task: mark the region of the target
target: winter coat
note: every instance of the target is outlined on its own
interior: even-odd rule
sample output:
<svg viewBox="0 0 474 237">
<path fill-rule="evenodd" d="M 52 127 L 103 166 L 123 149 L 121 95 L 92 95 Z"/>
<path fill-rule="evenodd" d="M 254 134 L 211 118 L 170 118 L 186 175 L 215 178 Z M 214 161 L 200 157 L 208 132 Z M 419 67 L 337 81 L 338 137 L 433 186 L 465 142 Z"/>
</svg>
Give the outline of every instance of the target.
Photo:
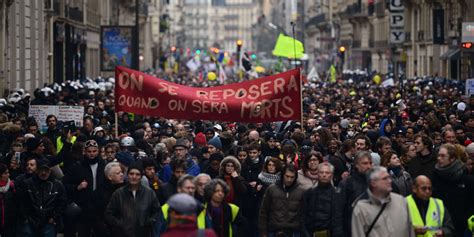
<svg viewBox="0 0 474 237">
<path fill-rule="evenodd" d="M 21 220 L 27 222 L 35 228 L 42 228 L 47 224 L 50 218 L 53 218 L 56 224 L 57 228 L 61 228 L 62 222 L 62 214 L 66 206 L 67 197 L 65 189 L 63 185 L 60 181 L 56 180 L 51 177 L 46 180 L 41 180 L 36 175 L 25 180 L 23 185 L 19 188 L 19 199 L 22 205 L 20 205 Z"/>
<path fill-rule="evenodd" d="M 240 174 L 241 170 L 241 166 L 239 161 L 235 158 L 231 156 L 228 156 L 222 160 L 220 164 L 219 177 L 221 179 L 227 183 L 230 189 L 230 191 L 226 199 L 230 203 L 232 203 L 240 207 L 242 204 L 247 193 L 247 183 L 244 178 Z M 230 162 L 233 163 L 235 170 L 239 176 L 235 177 L 225 173 L 225 165 Z M 229 200 L 229 198 L 232 199 L 233 200 Z M 232 197 L 229 196 L 232 194 Z"/>
<path fill-rule="evenodd" d="M 16 194 L 16 190 L 13 181 L 8 180 L 4 187 L 6 191 L 4 192 L 0 192 L 0 216 L 1 220 L 0 225 L 0 235 L 3 236 L 11 237 L 15 236 L 16 218 L 16 205 L 21 202 L 17 203 Z"/>
<path fill-rule="evenodd" d="M 305 190 L 301 188 L 296 181 L 289 187 L 284 187 L 282 181 L 272 185 L 265 192 L 260 210 L 258 224 L 261 235 L 266 235 L 270 232 L 281 231 L 292 231 L 299 232 L 303 226 L 303 197 Z"/>
<path fill-rule="evenodd" d="M 166 203 L 169 198 L 174 194 L 177 193 L 177 179 L 173 176 L 172 176 L 170 181 L 169 182 L 164 184 L 158 191 L 158 197 L 160 204 L 162 203 Z"/>
<path fill-rule="evenodd" d="M 353 167 L 352 160 L 345 155 L 338 152 L 337 151 L 335 155 L 330 157 L 329 161 L 334 167 L 334 173 L 333 180 L 335 185 L 338 185 L 339 183 L 342 179 L 342 173 L 347 172 L 351 173 L 351 169 L 349 167 Z"/>
<path fill-rule="evenodd" d="M 315 187 L 308 190 L 304 196 L 304 231 L 306 236 L 313 236 L 314 231 L 328 230 L 332 237 L 343 236 L 342 215 L 342 210 L 339 205 L 340 189 L 330 184 L 325 185 L 318 185 Z"/>
<path fill-rule="evenodd" d="M 318 180 L 316 179 L 312 179 L 304 174 L 304 172 L 302 169 L 298 171 L 298 178 L 297 182 L 299 183 L 300 187 L 304 189 L 304 190 L 308 190 L 316 186 Z"/>
<path fill-rule="evenodd" d="M 341 190 L 341 194 L 340 205 L 343 209 L 343 218 L 344 236 L 351 236 L 351 226 L 350 222 L 351 222 L 352 211 L 355 204 L 354 201 L 362 194 L 366 191 L 367 187 L 367 182 L 365 174 L 360 173 L 356 171 L 347 178 L 341 181 L 338 186 Z"/>
<path fill-rule="evenodd" d="M 401 236 L 406 237 L 415 237 L 414 229 L 411 223 L 407 202 L 403 196 L 391 192 L 388 197 L 385 199 L 387 204 L 384 210 L 375 224 L 372 230 L 368 236 L 373 237 Z M 356 203 L 354 209 L 351 222 L 352 230 L 352 236 L 365 236 L 365 233 L 381 209 L 382 205 L 381 201 L 373 196 L 368 190 Z"/>
<path fill-rule="evenodd" d="M 395 173 L 393 169 L 389 168 L 389 172 L 392 178 L 392 185 L 395 185 L 397 193 L 405 197 L 411 194 L 411 190 L 413 181 L 409 173 L 404 170 L 400 166 L 401 170 L 397 172 L 399 173 Z"/>
<path fill-rule="evenodd" d="M 134 197 L 129 185 L 128 184 L 116 190 L 113 194 L 105 212 L 105 217 L 106 221 L 113 229 L 113 236 L 126 237 L 149 237 L 153 235 L 153 227 L 159 219 L 159 216 L 161 212 L 161 208 L 155 193 L 150 189 L 139 185 L 135 198 Z"/>
<path fill-rule="evenodd" d="M 453 223 L 455 227 L 455 236 L 463 236 L 462 234 L 466 228 L 467 224 L 467 220 L 474 212 L 474 176 L 470 175 L 467 175 L 465 166 L 461 161 L 457 160 L 447 167 L 443 168 L 436 166 L 432 180 L 433 192 L 433 197 L 441 199 L 451 215 Z"/>
<path fill-rule="evenodd" d="M 88 162 L 88 158 L 84 158 L 83 162 L 78 162 L 74 164 L 71 168 L 69 173 L 64 176 L 63 183 L 66 189 L 68 195 L 69 201 L 74 201 L 81 209 L 81 215 L 82 219 L 93 220 L 100 215 L 100 211 L 96 209 L 94 204 L 97 196 L 97 192 L 104 187 L 105 179 L 104 168 L 105 170 L 105 161 L 101 158 L 97 156 L 96 184 L 96 188 L 97 189 L 93 190 L 93 175 L 92 170 Z M 84 179 L 88 184 L 86 188 L 80 190 L 76 190 L 78 186 Z"/>
<path fill-rule="evenodd" d="M 187 167 L 186 174 L 193 175 L 191 176 L 196 176 L 201 173 L 201 169 L 199 165 L 195 162 L 189 154 L 188 153 L 185 159 L 187 164 Z M 169 182 L 171 178 L 172 174 L 172 170 L 170 165 L 168 164 L 164 166 L 160 173 L 160 174 L 159 178 L 164 182 Z"/>
<path fill-rule="evenodd" d="M 410 174 L 413 179 L 417 179 L 415 178 L 420 175 L 424 175 L 431 179 L 433 178 L 433 174 L 435 165 L 437 162 L 436 154 L 433 152 L 426 156 L 422 156 L 419 152 L 407 165 L 407 172 L 410 173 Z"/>
</svg>

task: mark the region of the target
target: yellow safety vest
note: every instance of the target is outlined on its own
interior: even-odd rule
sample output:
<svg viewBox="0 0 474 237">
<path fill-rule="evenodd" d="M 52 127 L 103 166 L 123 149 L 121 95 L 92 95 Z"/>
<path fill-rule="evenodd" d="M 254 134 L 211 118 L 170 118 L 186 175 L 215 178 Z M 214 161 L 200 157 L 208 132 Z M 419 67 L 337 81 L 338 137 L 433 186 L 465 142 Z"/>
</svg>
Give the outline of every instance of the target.
<svg viewBox="0 0 474 237">
<path fill-rule="evenodd" d="M 166 203 L 161 207 L 164 219 L 167 223 L 168 220 L 168 215 L 169 207 L 168 203 Z"/>
<path fill-rule="evenodd" d="M 412 195 L 410 195 L 406 198 L 408 205 L 410 214 L 413 226 L 427 227 L 428 231 L 423 235 L 418 235 L 416 236 L 430 237 L 434 236 L 437 230 L 438 230 L 442 227 L 444 216 L 444 205 L 441 199 L 431 198 L 430 197 L 429 202 L 428 209 L 426 213 L 425 221 L 423 221 L 414 199 Z"/>
<path fill-rule="evenodd" d="M 56 142 L 56 146 L 57 150 L 56 149 L 56 154 L 59 154 L 62 149 L 64 145 L 61 139 L 61 136 L 57 138 Z M 76 141 L 77 137 L 75 136 L 74 135 L 71 139 L 71 144 L 74 144 Z"/>
<path fill-rule="evenodd" d="M 206 216 L 207 202 L 204 206 L 204 208 L 199 215 L 197 219 L 198 223 L 198 229 L 206 229 Z M 231 208 L 232 216 L 232 220 L 230 224 L 229 222 L 229 237 L 231 237 L 233 236 L 232 227 L 232 221 L 233 223 L 239 211 L 239 207 L 233 204 L 229 203 L 228 204 Z"/>
</svg>

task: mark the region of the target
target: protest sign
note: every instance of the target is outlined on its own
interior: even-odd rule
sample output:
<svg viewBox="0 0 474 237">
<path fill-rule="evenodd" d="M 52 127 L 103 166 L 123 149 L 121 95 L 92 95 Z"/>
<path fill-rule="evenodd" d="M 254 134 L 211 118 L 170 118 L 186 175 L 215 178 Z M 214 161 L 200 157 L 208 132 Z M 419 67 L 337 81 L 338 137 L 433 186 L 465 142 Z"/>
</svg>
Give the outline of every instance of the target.
<svg viewBox="0 0 474 237">
<path fill-rule="evenodd" d="M 51 114 L 56 116 L 59 121 L 75 121 L 75 125 L 78 127 L 83 127 L 84 106 L 65 106 L 43 105 L 30 105 L 29 110 L 29 116 L 34 117 L 36 121 L 39 126 L 40 131 L 46 131 L 47 127 L 46 120 L 47 116 Z"/>
<path fill-rule="evenodd" d="M 185 86 L 162 80 L 140 72 L 123 67 L 116 67 L 115 105 L 116 111 L 130 112 L 143 115 L 160 116 L 171 119 L 204 120 L 245 122 L 262 122 L 296 120 L 301 120 L 301 93 L 300 70 L 296 69 L 279 74 L 240 83 L 208 88 L 201 88 Z"/>
</svg>

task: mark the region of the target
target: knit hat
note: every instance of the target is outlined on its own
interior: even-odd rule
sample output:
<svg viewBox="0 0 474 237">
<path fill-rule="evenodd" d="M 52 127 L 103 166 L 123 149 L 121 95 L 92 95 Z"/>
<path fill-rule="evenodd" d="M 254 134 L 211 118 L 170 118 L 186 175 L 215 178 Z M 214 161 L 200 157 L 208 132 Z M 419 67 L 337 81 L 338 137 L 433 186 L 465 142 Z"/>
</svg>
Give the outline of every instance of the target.
<svg viewBox="0 0 474 237">
<path fill-rule="evenodd" d="M 198 205 L 194 197 L 193 197 L 188 194 L 183 193 L 179 193 L 170 197 L 170 199 L 166 202 L 169 206 L 170 210 L 174 210 L 180 214 L 192 214 L 196 213 Z"/>
<path fill-rule="evenodd" d="M 217 137 L 215 137 L 210 140 L 209 139 L 208 145 L 211 145 L 215 147 L 220 150 L 222 150 L 222 143 L 219 137 L 215 136 Z"/>
<path fill-rule="evenodd" d="M 34 151 L 35 149 L 39 147 L 42 143 L 41 139 L 34 137 L 33 138 L 29 138 L 26 142 L 27 151 L 30 152 Z"/>
<path fill-rule="evenodd" d="M 207 144 L 206 138 L 204 134 L 205 133 L 200 132 L 198 133 L 197 133 L 194 139 L 194 143 L 197 145 L 202 146 L 206 146 Z"/>
<path fill-rule="evenodd" d="M 131 153 L 129 152 L 119 152 L 115 154 L 118 162 L 128 167 L 134 162 L 134 159 Z"/>
</svg>

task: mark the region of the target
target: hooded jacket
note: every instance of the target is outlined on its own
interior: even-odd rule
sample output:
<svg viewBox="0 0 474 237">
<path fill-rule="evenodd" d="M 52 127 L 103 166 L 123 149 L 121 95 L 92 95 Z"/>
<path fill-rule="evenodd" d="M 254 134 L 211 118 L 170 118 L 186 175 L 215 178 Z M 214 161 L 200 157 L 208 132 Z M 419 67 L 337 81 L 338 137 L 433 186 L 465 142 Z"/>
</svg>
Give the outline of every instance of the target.
<svg viewBox="0 0 474 237">
<path fill-rule="evenodd" d="M 291 186 L 285 187 L 283 183 L 283 178 L 277 183 L 270 186 L 265 192 L 260 210 L 258 222 L 259 230 L 261 235 L 266 235 L 270 232 L 283 231 L 290 231 L 299 232 L 303 227 L 303 198 L 305 190 L 298 185 L 297 180 L 297 171 L 296 174 L 295 180 Z"/>
<path fill-rule="evenodd" d="M 247 183 L 244 178 L 240 174 L 241 170 L 241 166 L 239 161 L 235 157 L 231 156 L 227 156 L 221 161 L 220 165 L 219 174 L 219 178 L 226 182 L 230 189 L 225 201 L 235 204 L 240 207 L 242 204 L 245 197 L 244 195 L 247 193 Z M 234 168 L 238 175 L 237 177 L 233 177 L 230 175 L 225 173 L 225 167 L 228 162 L 233 163 Z"/>
</svg>

